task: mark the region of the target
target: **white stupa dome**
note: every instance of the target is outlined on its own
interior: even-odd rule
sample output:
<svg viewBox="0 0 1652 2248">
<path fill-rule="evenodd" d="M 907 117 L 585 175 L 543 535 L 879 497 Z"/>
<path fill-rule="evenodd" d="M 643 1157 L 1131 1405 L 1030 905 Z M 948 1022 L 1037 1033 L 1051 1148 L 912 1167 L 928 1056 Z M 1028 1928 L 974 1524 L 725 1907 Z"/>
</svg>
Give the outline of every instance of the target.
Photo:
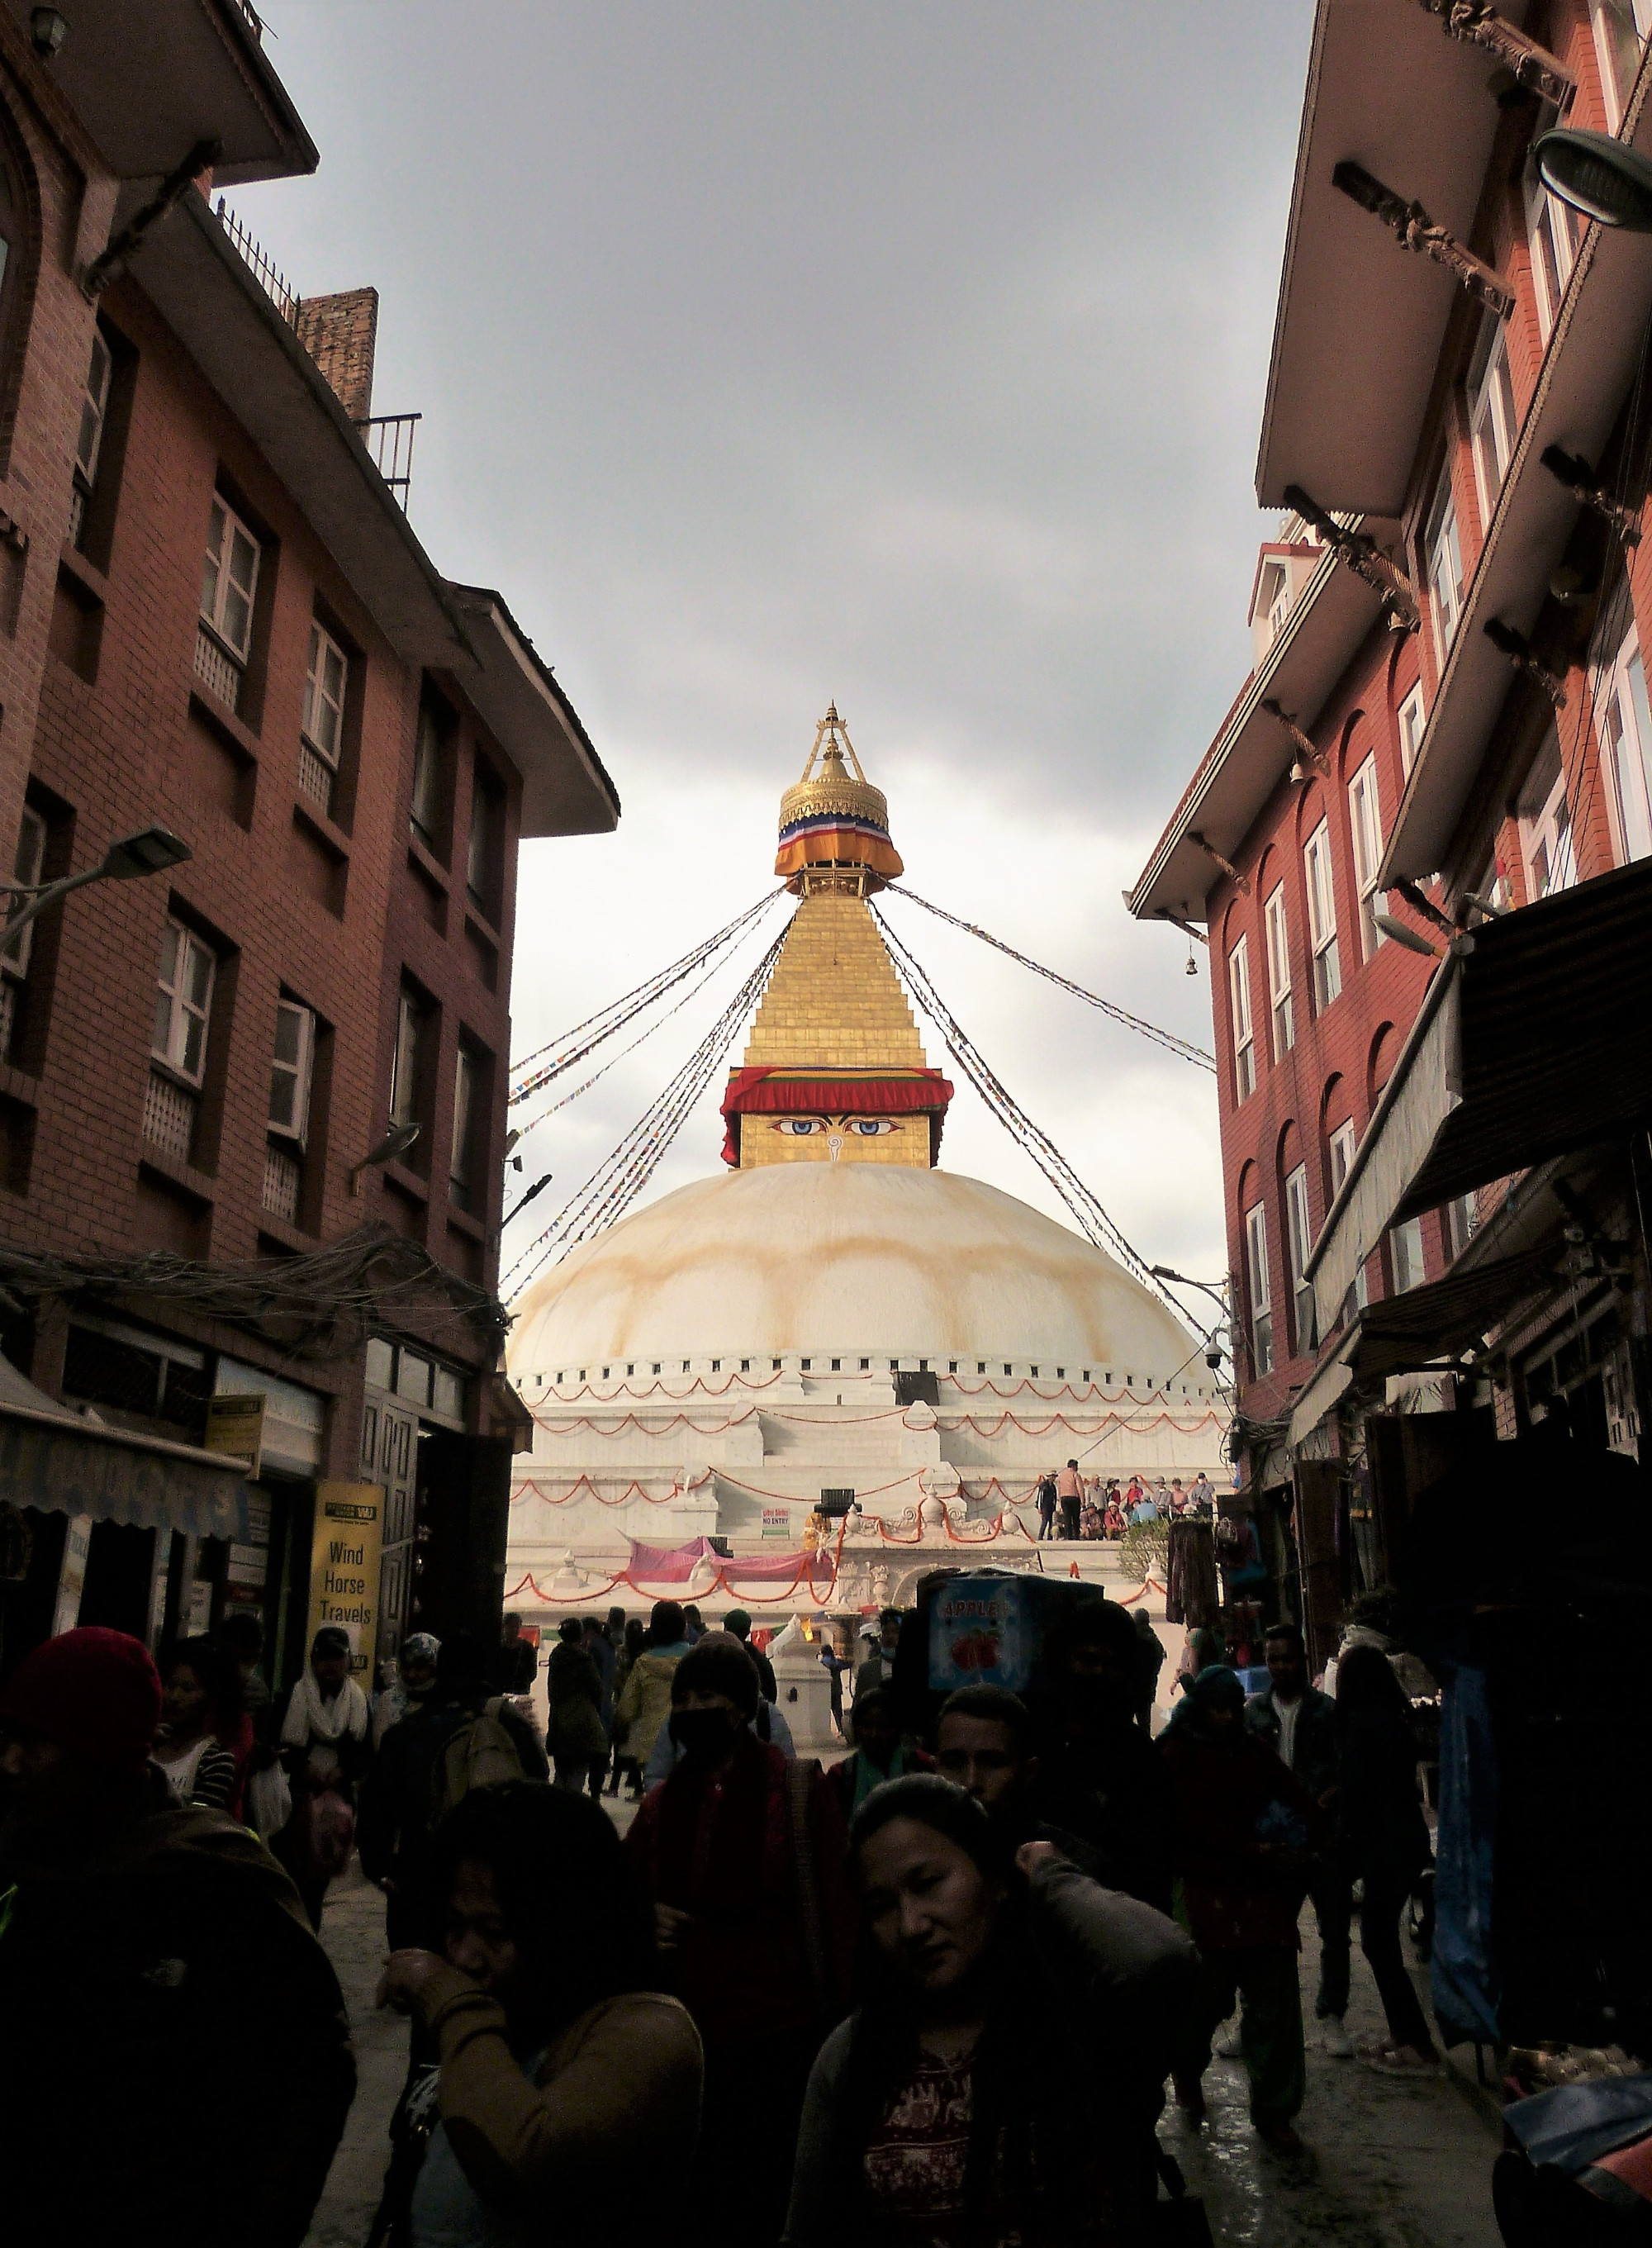
<svg viewBox="0 0 1652 2248">
<path fill-rule="evenodd" d="M 1165 1306 L 1111 1258 L 1022 1201 L 978 1181 L 933 1169 L 819 1162 L 744 1169 L 684 1186 L 605 1230 L 531 1286 L 519 1303 L 507 1355 L 512 1381 L 554 1382 L 596 1362 L 673 1360 L 854 1350 L 908 1361 L 978 1356 L 1017 1367 L 1085 1368 L 1135 1386 L 1177 1381 L 1202 1392 L 1207 1379 L 1197 1345 Z"/>
</svg>

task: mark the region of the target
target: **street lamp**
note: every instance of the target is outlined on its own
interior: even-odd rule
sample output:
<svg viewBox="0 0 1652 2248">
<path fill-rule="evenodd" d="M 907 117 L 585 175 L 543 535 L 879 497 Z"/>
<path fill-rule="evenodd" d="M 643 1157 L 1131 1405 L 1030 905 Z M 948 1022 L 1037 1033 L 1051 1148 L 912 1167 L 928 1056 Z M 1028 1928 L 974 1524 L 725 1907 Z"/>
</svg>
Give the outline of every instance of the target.
<svg viewBox="0 0 1652 2248">
<path fill-rule="evenodd" d="M 1230 1316 L 1225 1284 L 1208 1284 L 1184 1275 L 1174 1268 L 1155 1264 L 1149 1270 L 1153 1277 L 1178 1285 L 1191 1287 L 1207 1294 L 1216 1302 L 1223 1316 L 1221 1320 L 1204 1338 L 1206 1345 L 1205 1358 L 1207 1365 L 1213 1373 L 1219 1368 L 1224 1352 L 1217 1338 Z"/>
<path fill-rule="evenodd" d="M 1642 233 L 1652 232 L 1652 161 L 1608 134 L 1564 127 L 1546 133 L 1536 143 L 1533 154 L 1543 184 L 1567 204 L 1604 226 Z"/>
<path fill-rule="evenodd" d="M 41 886 L 10 886 L 6 893 L 11 899 L 23 898 L 26 902 L 9 913 L 0 934 L 0 947 L 4 947 L 36 918 L 73 891 L 100 881 L 145 878 L 190 860 L 191 848 L 171 831 L 156 826 L 114 841 L 97 866 Z"/>
</svg>

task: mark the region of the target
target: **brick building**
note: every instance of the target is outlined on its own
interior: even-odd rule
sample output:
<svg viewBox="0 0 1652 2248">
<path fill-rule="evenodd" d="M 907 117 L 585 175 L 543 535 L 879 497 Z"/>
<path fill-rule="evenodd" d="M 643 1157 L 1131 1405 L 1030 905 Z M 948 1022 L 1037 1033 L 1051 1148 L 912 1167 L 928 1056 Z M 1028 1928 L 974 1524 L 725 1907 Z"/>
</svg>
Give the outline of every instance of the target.
<svg viewBox="0 0 1652 2248">
<path fill-rule="evenodd" d="M 6 1357 L 33 1385 L 37 1427 L 58 1400 L 194 1476 L 165 1441 L 199 1451 L 229 1395 L 263 1396 L 261 1472 L 222 1518 L 124 1486 L 101 1508 L 85 1477 L 43 1507 L 41 1477 L 11 1477 L 0 1664 L 70 1612 L 157 1637 L 246 1604 L 264 1611 L 278 1678 L 291 1676 L 307 1633 L 318 1483 L 382 1487 L 382 1593 L 358 1660 L 389 1652 L 414 1618 L 437 1628 L 497 1615 L 509 1461 L 519 1417 L 499 1381 L 497 1281 L 518 847 L 521 838 L 611 829 L 618 801 L 573 709 L 497 593 L 444 581 L 406 517 L 408 416 L 373 418 L 374 291 L 299 301 L 209 188 L 311 168 L 316 158 L 239 0 L 176 0 L 144 37 L 169 55 L 162 88 L 115 8 L 79 10 L 60 53 L 43 58 L 0 12 L 0 161 L 17 227 L 3 278 L 9 633 L 0 630 L 0 823 L 17 837 L 17 881 L 34 884 L 96 866 L 112 839 L 158 825 L 189 853 L 154 879 L 102 883 L 43 913 L 0 964 L 0 1264 Z"/>
<path fill-rule="evenodd" d="M 1652 579 L 1635 542 L 1646 497 L 1645 339 L 1652 282 L 1646 242 L 1589 223 L 1546 185 L 1532 149 L 1557 124 L 1650 146 L 1644 0 L 1553 0 L 1453 38 L 1435 11 L 1320 0 L 1258 470 L 1261 503 L 1291 511 L 1260 559 L 1251 602 L 1257 664 L 1128 898 L 1132 911 L 1208 929 L 1216 1018 L 1237 1407 L 1235 1456 L 1282 1592 L 1325 1644 L 1343 1600 L 1388 1575 L 1415 1492 L 1483 1431 L 1512 1436 L 1545 1421 L 1635 1455 L 1647 1399 L 1646 1125 L 1652 1086 L 1629 1024 L 1642 1019 L 1652 915 L 1652 729 L 1640 650 Z"/>
</svg>

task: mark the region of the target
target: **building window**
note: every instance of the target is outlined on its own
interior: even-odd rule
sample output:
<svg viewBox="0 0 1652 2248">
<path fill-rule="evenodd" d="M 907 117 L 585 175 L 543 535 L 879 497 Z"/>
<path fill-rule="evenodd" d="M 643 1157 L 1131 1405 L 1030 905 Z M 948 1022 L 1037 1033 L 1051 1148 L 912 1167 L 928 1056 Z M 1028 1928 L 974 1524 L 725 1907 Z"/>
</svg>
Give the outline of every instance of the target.
<svg viewBox="0 0 1652 2248">
<path fill-rule="evenodd" d="M 473 905 L 497 923 L 498 914 L 497 897 L 502 854 L 503 802 L 498 786 L 490 769 L 478 758 L 474 768 L 466 864 L 467 891 Z"/>
<path fill-rule="evenodd" d="M 257 539 L 221 496 L 215 496 L 211 508 L 204 563 L 195 670 L 206 686 L 232 709 L 237 709 L 243 670 L 250 654 L 261 551 Z"/>
<path fill-rule="evenodd" d="M 475 1210 L 482 1169 L 476 1152 L 486 1105 L 482 1086 L 486 1065 L 472 1048 L 461 1042 L 456 1052 L 449 1169 L 450 1199 L 459 1208 L 468 1211 Z"/>
<path fill-rule="evenodd" d="M 1234 1045 L 1235 1103 L 1243 1103 L 1256 1088 L 1256 1064 L 1251 1002 L 1247 936 L 1241 936 L 1229 956 L 1229 973 L 1230 1011 Z"/>
<path fill-rule="evenodd" d="M 1259 1203 L 1244 1214 L 1250 1288 L 1253 1372 L 1258 1379 L 1271 1372 L 1274 1364 L 1271 1293 L 1265 1206 Z"/>
<path fill-rule="evenodd" d="M 393 1125 L 423 1121 L 424 1090 L 428 1080 L 433 1011 L 419 993 L 404 983 L 399 996 L 396 1040 L 393 1064 L 390 1115 Z"/>
<path fill-rule="evenodd" d="M 107 410 L 113 362 L 109 346 L 100 327 L 94 327 L 90 362 L 83 392 L 80 419 L 72 487 L 69 533 L 71 544 L 78 548 L 82 545 L 87 506 L 95 485 Z"/>
<path fill-rule="evenodd" d="M 1517 425 L 1505 326 L 1495 313 L 1486 314 L 1468 385 L 1469 415 L 1483 532 L 1488 527 L 1513 451 Z"/>
<path fill-rule="evenodd" d="M 421 703 L 416 730 L 409 825 L 414 836 L 432 854 L 442 859 L 445 749 L 450 730 L 428 697 Z"/>
<path fill-rule="evenodd" d="M 1402 775 L 1408 783 L 1416 763 L 1425 725 L 1426 715 L 1422 688 L 1419 682 L 1406 696 L 1398 710 L 1398 731 Z"/>
<path fill-rule="evenodd" d="M 271 1133 L 294 1141 L 302 1148 L 307 1141 L 314 1046 L 315 1017 L 310 1009 L 284 998 L 278 1003 L 276 1032 L 271 1067 L 268 1125 Z"/>
<path fill-rule="evenodd" d="M 1330 1189 L 1333 1199 L 1340 1192 L 1351 1169 L 1357 1144 L 1357 1134 L 1350 1119 L 1337 1126 L 1329 1134 L 1326 1144 L 1330 1168 Z"/>
<path fill-rule="evenodd" d="M 31 922 L 15 935 L 0 955 L 0 1061 L 10 1059 L 20 988 L 26 979 L 31 954 L 35 924 Z M 25 806 L 22 814 L 14 862 L 14 884 L 17 890 L 31 890 L 40 885 L 47 838 L 46 820 L 33 807 Z"/>
<path fill-rule="evenodd" d="M 298 789 L 331 816 L 341 746 L 349 662 L 346 652 L 319 622 L 312 622 L 302 712 L 298 775 Z"/>
<path fill-rule="evenodd" d="M 1293 1298 L 1294 1344 L 1299 1356 L 1312 1351 L 1314 1342 L 1313 1292 L 1305 1278 L 1312 1237 L 1306 1167 L 1299 1164 L 1285 1179 L 1284 1196 L 1287 1239 Z"/>
<path fill-rule="evenodd" d="M 1360 765 L 1349 784 L 1348 800 L 1354 861 L 1360 906 L 1362 956 L 1368 961 L 1384 939 L 1374 917 L 1386 901 L 1375 884 L 1383 851 L 1374 755 Z"/>
<path fill-rule="evenodd" d="M 1652 711 L 1649 710 L 1647 682 L 1636 634 L 1632 632 L 1619 652 L 1600 704 L 1600 730 L 1602 756 L 1608 778 L 1608 804 L 1615 833 L 1614 837 L 1620 864 L 1652 855 Z"/>
<path fill-rule="evenodd" d="M 216 963 L 211 949 L 175 919 L 168 918 L 163 932 L 152 1038 L 152 1055 L 198 1090 L 204 1074 L 207 1038 Z"/>
<path fill-rule="evenodd" d="M 1441 476 L 1428 520 L 1425 541 L 1426 570 L 1432 599 L 1438 660 L 1443 668 L 1462 613 L 1463 575 L 1458 526 L 1449 463 Z"/>
<path fill-rule="evenodd" d="M 152 1032 L 151 1063 L 143 1120 L 143 1134 L 147 1141 L 185 1162 L 192 1157 L 217 961 L 209 947 L 175 920 L 168 918 L 163 929 Z"/>
<path fill-rule="evenodd" d="M 1590 0 L 1609 128 L 1615 133 L 1621 125 L 1640 68 L 1645 41 L 1652 31 L 1652 0 Z"/>
<path fill-rule="evenodd" d="M 1273 1057 L 1276 1064 L 1294 1046 L 1294 1026 L 1292 978 L 1284 883 L 1279 884 L 1268 897 L 1264 909 L 1270 993 Z"/>
<path fill-rule="evenodd" d="M 1576 241 L 1571 209 L 1545 188 L 1533 161 L 1528 163 L 1525 191 L 1528 236 L 1540 334 L 1546 344 L 1560 308 L 1575 257 Z"/>
<path fill-rule="evenodd" d="M 1453 1258 L 1460 1256 L 1478 1230 L 1479 1216 L 1477 1199 L 1475 1194 L 1470 1193 L 1454 1198 L 1446 1207 L 1446 1230 Z"/>
<path fill-rule="evenodd" d="M 1422 1284 L 1424 1277 L 1422 1221 L 1420 1217 L 1414 1217 L 1391 1230 L 1389 1237 L 1395 1293 L 1402 1294 Z"/>
<path fill-rule="evenodd" d="M 1565 772 L 1562 764 L 1558 734 L 1552 729 L 1518 800 L 1518 825 L 1525 865 L 1528 901 L 1533 901 L 1576 883 L 1577 873 Z"/>
<path fill-rule="evenodd" d="M 1341 989 L 1333 881 L 1328 826 L 1322 819 L 1304 845 L 1304 861 L 1313 975 L 1313 992 L 1316 1012 L 1322 1012 L 1339 997 Z"/>
</svg>

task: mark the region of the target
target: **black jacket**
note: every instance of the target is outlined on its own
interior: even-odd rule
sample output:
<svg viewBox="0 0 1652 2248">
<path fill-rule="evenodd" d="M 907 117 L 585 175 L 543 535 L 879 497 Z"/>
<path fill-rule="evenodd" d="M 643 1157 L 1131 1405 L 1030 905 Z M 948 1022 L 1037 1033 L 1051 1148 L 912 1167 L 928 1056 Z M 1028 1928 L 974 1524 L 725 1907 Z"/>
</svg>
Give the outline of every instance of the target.
<svg viewBox="0 0 1652 2248">
<path fill-rule="evenodd" d="M 169 2248 L 217 2248 L 230 2237 L 248 2248 L 297 2248 L 305 2238 L 354 2094 L 355 2072 L 339 1985 L 288 1876 L 252 1835 L 224 1814 L 180 1806 L 153 1767 L 118 1815 L 66 1848 L 62 1836 L 0 1832 L 0 1893 L 16 1884 L 0 1948 L 0 2162 L 6 2238 L 22 2243 L 166 2242 Z"/>
<path fill-rule="evenodd" d="M 1083 1748 L 1065 1743 L 1042 1758 L 1034 1807 L 1038 1819 L 1078 1838 L 1093 1854 L 1095 1879 L 1164 1913 L 1170 1912 L 1176 1813 L 1169 1774 L 1153 1742 L 1128 1717 L 1099 1730 Z"/>
<path fill-rule="evenodd" d="M 479 1715 L 493 1696 L 487 1686 L 481 1685 L 442 1692 L 387 1730 L 360 1790 L 356 1839 L 364 1872 L 374 1881 L 389 1877 L 406 1886 L 432 1829 L 439 1763 L 451 1734 Z M 506 1701 L 498 1714 L 516 1745 L 525 1779 L 545 1779 L 549 1772 L 545 1754 L 534 1729 Z"/>
<path fill-rule="evenodd" d="M 1340 1748 L 1334 1700 L 1310 1685 L 1305 1688 L 1293 1738 L 1291 1770 L 1316 1802 L 1339 1783 Z M 1248 1698 L 1244 1716 L 1245 1727 L 1278 1753 L 1281 1735 L 1279 1714 L 1271 1689 Z"/>
</svg>

